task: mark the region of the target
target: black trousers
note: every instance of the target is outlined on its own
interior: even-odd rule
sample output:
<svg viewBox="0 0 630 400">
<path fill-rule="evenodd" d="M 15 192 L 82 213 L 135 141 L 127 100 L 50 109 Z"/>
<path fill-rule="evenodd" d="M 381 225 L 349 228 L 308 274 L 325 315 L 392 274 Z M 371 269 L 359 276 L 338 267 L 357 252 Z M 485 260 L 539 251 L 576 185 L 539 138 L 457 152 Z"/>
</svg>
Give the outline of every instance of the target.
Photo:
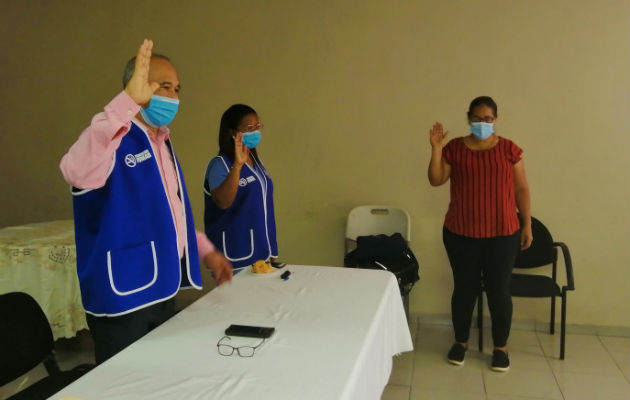
<svg viewBox="0 0 630 400">
<path fill-rule="evenodd" d="M 175 314 L 175 300 L 172 298 L 167 300 L 130 313 L 115 317 L 97 317 L 86 313 L 88 325 L 95 344 L 95 360 L 97 364 L 100 364 L 143 336 L 147 333 L 167 320 Z"/>
<path fill-rule="evenodd" d="M 512 314 L 512 301 L 510 291 L 510 282 L 513 266 L 520 247 L 520 230 L 510 236 L 500 236 L 489 238 L 473 238 L 457 235 L 445 228 L 443 228 L 443 240 L 453 272 L 454 286 L 451 302 L 452 318 L 456 342 L 468 342 L 473 311 L 480 293 L 482 279 L 487 296 L 492 325 L 493 346 L 500 347 L 506 346 L 511 326 Z"/>
</svg>

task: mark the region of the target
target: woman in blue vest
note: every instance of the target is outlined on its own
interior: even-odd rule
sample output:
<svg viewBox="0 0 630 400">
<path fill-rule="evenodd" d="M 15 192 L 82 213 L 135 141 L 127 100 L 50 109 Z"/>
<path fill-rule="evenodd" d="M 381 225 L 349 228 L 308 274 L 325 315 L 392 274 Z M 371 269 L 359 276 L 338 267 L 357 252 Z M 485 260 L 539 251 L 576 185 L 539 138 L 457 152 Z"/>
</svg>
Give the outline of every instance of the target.
<svg viewBox="0 0 630 400">
<path fill-rule="evenodd" d="M 219 133 L 219 154 L 209 162 L 204 182 L 205 210 L 204 214 L 205 230 L 208 237 L 233 265 L 235 272 L 259 260 L 274 261 L 278 254 L 273 199 L 273 184 L 258 155 L 257 147 L 261 139 L 262 124 L 255 110 L 247 105 L 235 104 L 225 111 L 221 119 Z"/>
</svg>

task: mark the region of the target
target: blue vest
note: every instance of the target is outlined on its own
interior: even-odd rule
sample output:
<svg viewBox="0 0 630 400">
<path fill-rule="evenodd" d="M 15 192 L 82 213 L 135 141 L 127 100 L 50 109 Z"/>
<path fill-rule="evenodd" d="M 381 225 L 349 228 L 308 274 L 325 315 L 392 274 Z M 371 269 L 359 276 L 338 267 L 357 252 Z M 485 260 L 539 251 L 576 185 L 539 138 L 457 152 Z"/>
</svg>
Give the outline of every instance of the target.
<svg viewBox="0 0 630 400">
<path fill-rule="evenodd" d="M 227 209 L 223 210 L 217 207 L 211 196 L 207 182 L 204 182 L 204 190 L 205 210 L 204 214 L 205 232 L 215 246 L 223 252 L 227 259 L 231 261 L 234 268 L 250 265 L 259 260 L 267 260 L 278 255 L 273 199 L 273 185 L 271 179 L 260 162 L 256 161 L 256 168 L 252 168 L 248 164 L 244 164 L 241 171 L 237 193 L 233 202 Z M 227 172 L 230 168 L 232 163 L 227 156 L 221 154 L 216 157 L 223 161 Z"/>
<path fill-rule="evenodd" d="M 181 286 L 201 288 L 201 274 L 193 218 L 181 170 L 169 141 L 167 143 L 173 158 L 179 182 L 179 193 L 183 198 L 187 236 L 183 259 L 179 258 L 175 222 L 158 167 L 158 163 L 146 132 L 133 122 L 130 131 L 124 136 L 115 154 L 111 172 L 104 187 L 92 190 L 73 189 L 73 195 L 78 274 L 83 303 L 86 312 L 99 316 L 114 316 L 128 313 L 165 300 L 175 295 Z"/>
</svg>

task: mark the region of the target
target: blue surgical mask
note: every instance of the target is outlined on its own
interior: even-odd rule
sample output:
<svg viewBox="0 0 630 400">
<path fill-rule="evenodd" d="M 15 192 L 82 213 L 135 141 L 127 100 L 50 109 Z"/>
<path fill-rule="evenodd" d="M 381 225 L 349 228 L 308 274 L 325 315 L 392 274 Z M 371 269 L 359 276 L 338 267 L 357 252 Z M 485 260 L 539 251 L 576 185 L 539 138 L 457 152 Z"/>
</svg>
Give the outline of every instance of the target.
<svg viewBox="0 0 630 400">
<path fill-rule="evenodd" d="M 157 95 L 152 95 L 149 106 L 145 109 L 141 109 L 140 112 L 145 122 L 152 127 L 156 127 L 165 126 L 171 123 L 177 113 L 180 100 Z"/>
<path fill-rule="evenodd" d="M 257 147 L 257 146 L 260 142 L 261 138 L 261 131 L 257 130 L 252 132 L 243 133 L 243 143 L 247 148 L 251 149 Z"/>
<path fill-rule="evenodd" d="M 479 122 L 472 122 L 470 125 L 470 130 L 473 135 L 482 140 L 484 140 L 494 133 L 493 123 Z"/>
</svg>

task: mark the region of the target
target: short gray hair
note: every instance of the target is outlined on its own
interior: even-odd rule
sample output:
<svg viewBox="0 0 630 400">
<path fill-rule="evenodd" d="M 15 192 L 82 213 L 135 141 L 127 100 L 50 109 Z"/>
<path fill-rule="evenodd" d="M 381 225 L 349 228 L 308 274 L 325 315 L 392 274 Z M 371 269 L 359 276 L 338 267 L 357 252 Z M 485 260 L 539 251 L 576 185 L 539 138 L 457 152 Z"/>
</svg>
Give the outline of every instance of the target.
<svg viewBox="0 0 630 400">
<path fill-rule="evenodd" d="M 135 64 L 136 58 L 135 56 L 129 60 L 125 66 L 122 78 L 123 89 L 126 87 L 133 74 L 135 69 Z M 167 56 L 160 54 L 155 53 L 151 55 L 151 58 L 157 58 L 165 60 L 171 62 Z"/>
</svg>

